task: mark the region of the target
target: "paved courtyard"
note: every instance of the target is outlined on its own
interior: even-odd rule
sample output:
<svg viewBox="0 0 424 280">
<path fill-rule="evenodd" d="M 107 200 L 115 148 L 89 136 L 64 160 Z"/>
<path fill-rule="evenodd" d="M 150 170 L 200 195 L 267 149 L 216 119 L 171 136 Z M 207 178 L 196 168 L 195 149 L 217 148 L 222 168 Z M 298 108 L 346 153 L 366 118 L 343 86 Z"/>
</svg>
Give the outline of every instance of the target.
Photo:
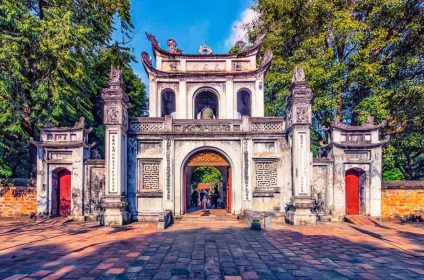
<svg viewBox="0 0 424 280">
<path fill-rule="evenodd" d="M 157 230 L 155 224 L 143 223 L 136 223 L 120 228 L 103 228 L 94 223 L 64 223 L 64 219 L 46 222 L 0 222 L 0 279 L 200 279 L 424 279 L 424 231 L 422 225 L 403 225 L 391 223 L 384 223 L 379 226 L 356 226 L 344 223 L 333 223 L 321 224 L 316 227 L 295 227 L 283 225 L 275 226 L 269 231 L 251 231 L 242 221 L 203 222 L 179 222 L 167 230 Z"/>
</svg>

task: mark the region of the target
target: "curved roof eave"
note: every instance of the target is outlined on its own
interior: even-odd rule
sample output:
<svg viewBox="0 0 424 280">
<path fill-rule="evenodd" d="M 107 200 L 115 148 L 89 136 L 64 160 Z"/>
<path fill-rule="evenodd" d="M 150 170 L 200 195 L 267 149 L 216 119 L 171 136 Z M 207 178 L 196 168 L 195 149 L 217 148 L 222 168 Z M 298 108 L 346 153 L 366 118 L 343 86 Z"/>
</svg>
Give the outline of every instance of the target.
<svg viewBox="0 0 424 280">
<path fill-rule="evenodd" d="M 263 59 L 259 68 L 251 71 L 229 72 L 170 72 L 159 70 L 153 67 L 152 61 L 148 54 L 145 52 L 142 53 L 142 62 L 145 69 L 148 74 L 152 76 L 159 77 L 167 77 L 171 78 L 173 77 L 177 78 L 184 77 L 197 77 L 206 75 L 210 77 L 213 76 L 217 77 L 238 76 L 255 76 L 259 74 L 265 74 L 269 68 L 272 61 L 272 51 L 267 50 L 264 55 Z"/>
<path fill-rule="evenodd" d="M 196 58 L 200 59 L 221 58 L 240 58 L 253 56 L 257 56 L 263 41 L 264 35 L 258 37 L 253 46 L 247 49 L 236 54 L 196 54 L 172 53 L 165 50 L 161 48 L 159 44 L 154 35 L 146 33 L 148 39 L 151 43 L 153 51 L 155 58 L 159 54 L 166 57 L 174 59 L 179 58 Z"/>
</svg>

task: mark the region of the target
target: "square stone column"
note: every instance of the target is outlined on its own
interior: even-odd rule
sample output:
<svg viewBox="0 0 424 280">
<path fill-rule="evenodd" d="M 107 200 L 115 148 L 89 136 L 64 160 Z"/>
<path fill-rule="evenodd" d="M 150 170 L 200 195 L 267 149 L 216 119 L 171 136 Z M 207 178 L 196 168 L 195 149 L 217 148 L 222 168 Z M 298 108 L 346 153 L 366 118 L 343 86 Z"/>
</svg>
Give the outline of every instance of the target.
<svg viewBox="0 0 424 280">
<path fill-rule="evenodd" d="M 124 86 L 121 69 L 112 67 L 107 88 L 103 91 L 102 96 L 104 103 L 104 114 L 103 121 L 106 127 L 105 138 L 105 155 L 106 177 L 106 185 L 104 205 L 105 209 L 104 218 L 105 225 L 123 225 L 129 221 L 129 217 L 127 191 L 127 143 L 128 115 L 127 111 L 128 105 L 128 98 L 124 90 Z"/>
<path fill-rule="evenodd" d="M 295 67 L 290 94 L 288 98 L 286 115 L 287 129 L 289 137 L 289 142 L 292 152 L 292 196 L 287 206 L 286 217 L 286 221 L 291 224 L 298 225 L 308 225 L 316 223 L 316 214 L 311 211 L 314 203 L 311 193 L 312 158 L 310 146 L 310 128 L 312 117 L 311 101 L 313 96 L 311 89 L 307 87 L 303 69 Z"/>
</svg>

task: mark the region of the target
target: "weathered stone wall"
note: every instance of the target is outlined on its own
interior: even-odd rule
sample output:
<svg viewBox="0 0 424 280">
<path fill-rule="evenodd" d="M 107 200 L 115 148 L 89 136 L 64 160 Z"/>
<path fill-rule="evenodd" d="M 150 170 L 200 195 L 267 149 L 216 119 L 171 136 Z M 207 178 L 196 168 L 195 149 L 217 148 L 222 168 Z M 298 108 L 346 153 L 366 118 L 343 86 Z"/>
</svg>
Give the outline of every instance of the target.
<svg viewBox="0 0 424 280">
<path fill-rule="evenodd" d="M 412 214 L 417 214 L 424 217 L 424 181 L 387 181 L 383 183 L 382 194 L 382 218 L 394 218 Z"/>
<path fill-rule="evenodd" d="M 102 159 L 90 159 L 85 161 L 84 165 L 85 169 L 84 201 L 84 215 L 86 220 L 98 220 L 104 211 L 105 182 L 105 161 Z"/>
<path fill-rule="evenodd" d="M 12 219 L 30 217 L 36 213 L 36 188 L 35 181 L 26 179 L 0 179 L 0 218 L 14 218 Z"/>
</svg>

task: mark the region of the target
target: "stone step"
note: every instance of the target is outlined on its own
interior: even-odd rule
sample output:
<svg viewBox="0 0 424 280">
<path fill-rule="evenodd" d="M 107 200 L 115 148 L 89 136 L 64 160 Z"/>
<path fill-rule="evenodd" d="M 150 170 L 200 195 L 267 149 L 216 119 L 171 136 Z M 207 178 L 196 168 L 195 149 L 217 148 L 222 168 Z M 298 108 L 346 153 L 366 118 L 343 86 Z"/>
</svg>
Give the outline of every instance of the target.
<svg viewBox="0 0 424 280">
<path fill-rule="evenodd" d="M 363 226 L 364 225 L 377 225 L 379 224 L 377 220 L 373 219 L 372 217 L 359 215 L 348 215 L 346 216 L 345 217 L 345 221 L 352 224 L 357 225 Z"/>
</svg>

